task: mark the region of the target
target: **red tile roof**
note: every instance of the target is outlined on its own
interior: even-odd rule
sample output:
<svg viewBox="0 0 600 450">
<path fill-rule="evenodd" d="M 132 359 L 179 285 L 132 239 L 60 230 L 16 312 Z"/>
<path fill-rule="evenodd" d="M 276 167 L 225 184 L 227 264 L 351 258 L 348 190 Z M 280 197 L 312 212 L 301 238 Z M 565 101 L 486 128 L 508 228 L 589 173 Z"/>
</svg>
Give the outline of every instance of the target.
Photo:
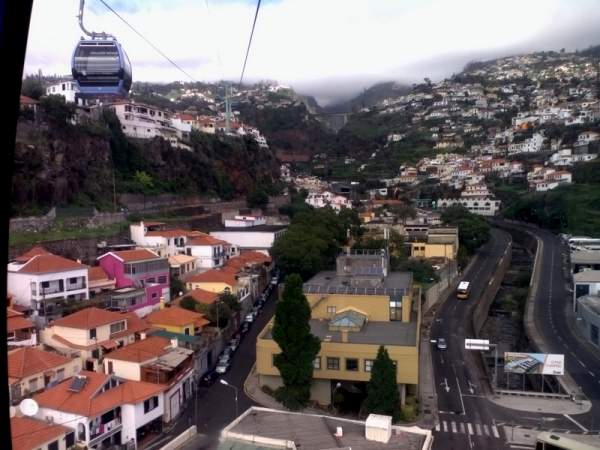
<svg viewBox="0 0 600 450">
<path fill-rule="evenodd" d="M 236 280 L 234 275 L 230 273 L 213 269 L 202 273 L 196 274 L 190 276 L 185 279 L 186 282 L 196 282 L 200 283 L 205 282 L 209 283 L 213 282 L 220 283 L 224 283 L 232 287 L 236 285 Z"/>
<path fill-rule="evenodd" d="M 17 270 L 21 273 L 39 274 L 44 273 L 49 273 L 80 269 L 85 269 L 86 266 L 82 264 L 57 255 L 49 254 L 41 254 L 33 257 L 26 263 Z"/>
<path fill-rule="evenodd" d="M 170 347 L 170 340 L 159 336 L 152 336 L 147 338 L 113 351 L 106 355 L 105 358 L 141 363 L 160 356 L 168 352 L 168 348 Z"/>
<path fill-rule="evenodd" d="M 88 278 L 89 282 L 95 281 L 104 280 L 109 278 L 107 274 L 104 269 L 100 266 L 94 266 L 88 268 Z"/>
<path fill-rule="evenodd" d="M 161 259 L 158 255 L 151 251 L 146 249 L 138 249 L 136 250 L 129 250 L 110 252 L 100 256 L 99 259 L 109 254 L 113 255 L 125 262 L 131 262 L 147 260 L 154 259 Z"/>
<path fill-rule="evenodd" d="M 88 371 L 81 371 L 79 375 L 86 377 L 86 383 L 80 392 L 73 392 L 68 389 L 73 379 L 67 379 L 55 386 L 41 393 L 34 396 L 40 407 L 44 407 L 60 411 L 68 412 L 87 417 L 93 417 L 115 408 L 124 404 L 137 404 L 153 396 L 158 395 L 165 390 L 165 386 L 150 383 L 128 380 L 101 393 L 102 386 L 113 377 L 112 376 Z"/>
<path fill-rule="evenodd" d="M 211 304 L 215 302 L 218 297 L 217 293 L 212 292 L 197 288 L 191 291 L 187 295 L 191 297 L 198 302 L 205 304 Z"/>
<path fill-rule="evenodd" d="M 198 327 L 201 327 L 210 323 L 203 314 L 197 313 L 180 307 L 174 306 L 173 307 L 161 309 L 162 310 L 155 311 L 146 316 L 146 320 L 150 323 L 157 326 L 163 325 L 168 326 L 184 326 L 189 324 L 193 324 Z"/>
<path fill-rule="evenodd" d="M 45 254 L 47 255 L 52 254 L 41 246 L 36 246 L 31 249 L 23 254 L 14 259 L 16 260 L 15 261 L 24 263 L 30 260 L 32 257 Z"/>
<path fill-rule="evenodd" d="M 10 421 L 10 425 L 12 445 L 12 450 L 30 450 L 43 447 L 41 446 L 48 442 L 53 441 L 67 433 L 74 432 L 74 428 L 70 428 L 60 425 L 50 424 L 45 421 L 35 419 L 28 417 L 13 417 Z"/>
<path fill-rule="evenodd" d="M 31 347 L 24 347 L 19 349 L 9 352 L 8 357 L 8 371 L 9 377 L 18 378 L 22 378 L 64 365 L 70 362 L 70 359 L 55 353 L 41 350 Z"/>
<path fill-rule="evenodd" d="M 89 329 L 116 322 L 125 319 L 124 315 L 118 312 L 109 311 L 94 307 L 86 308 L 54 321 L 49 324 L 49 326 L 57 326 L 80 329 Z"/>
<path fill-rule="evenodd" d="M 25 317 L 23 313 L 18 312 L 10 308 L 7 308 L 7 332 L 13 332 L 17 330 L 28 329 L 36 327 L 31 320 Z"/>
<path fill-rule="evenodd" d="M 209 245 L 219 245 L 228 244 L 227 242 L 213 237 L 209 235 L 203 234 L 205 235 L 199 235 L 191 237 L 188 241 L 188 245 L 206 246 Z"/>
</svg>

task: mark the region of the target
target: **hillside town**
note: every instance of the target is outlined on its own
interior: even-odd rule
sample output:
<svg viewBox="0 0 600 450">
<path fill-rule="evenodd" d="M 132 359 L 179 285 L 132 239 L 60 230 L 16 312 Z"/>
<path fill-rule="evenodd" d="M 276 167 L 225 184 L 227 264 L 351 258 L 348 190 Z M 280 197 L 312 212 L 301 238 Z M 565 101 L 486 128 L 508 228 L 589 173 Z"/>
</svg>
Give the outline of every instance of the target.
<svg viewBox="0 0 600 450">
<path fill-rule="evenodd" d="M 598 449 L 598 365 L 600 314 L 600 230 L 577 236 L 568 220 L 569 204 L 553 215 L 548 201 L 522 218 L 516 212 L 519 201 L 552 194 L 588 197 L 567 189 L 596 187 L 600 133 L 600 66 L 593 55 L 560 51 L 533 53 L 468 64 L 462 72 L 439 82 L 429 80 L 349 113 L 337 135 L 291 86 L 265 81 L 235 88 L 224 83 L 134 84 L 129 98 L 94 102 L 82 95 L 75 78 L 32 78 L 45 89 L 38 99 L 21 94 L 18 170 L 40 185 L 21 191 L 34 215 L 12 218 L 10 254 L 7 263 L 7 327 L 9 408 L 13 448 L 25 450 L 110 449 L 341 449 L 560 448 L 537 446 L 546 431 L 566 443 L 574 434 Z M 74 147 L 107 170 L 101 173 L 74 165 L 69 173 L 85 172 L 81 196 L 65 172 L 48 181 L 52 168 L 29 167 L 29 151 L 51 149 L 40 166 L 56 167 Z M 291 133 L 272 117 L 292 117 Z M 191 187 L 184 168 L 201 181 Z M 593 206 L 585 211 L 592 221 L 599 217 Z M 94 212 L 78 218 L 83 205 Z M 368 128 L 368 145 L 360 140 Z"/>
</svg>

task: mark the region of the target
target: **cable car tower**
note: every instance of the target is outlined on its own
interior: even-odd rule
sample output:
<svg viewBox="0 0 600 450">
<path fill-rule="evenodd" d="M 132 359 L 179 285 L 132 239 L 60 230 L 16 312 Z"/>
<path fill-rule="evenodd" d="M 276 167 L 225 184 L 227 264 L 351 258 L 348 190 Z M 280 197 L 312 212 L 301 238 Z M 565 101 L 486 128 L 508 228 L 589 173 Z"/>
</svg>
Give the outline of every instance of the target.
<svg viewBox="0 0 600 450">
<path fill-rule="evenodd" d="M 132 71 L 130 62 L 121 45 L 114 36 L 106 33 L 89 31 L 84 27 L 83 19 L 85 0 L 80 0 L 78 19 L 81 31 L 90 38 L 81 37 L 73 53 L 71 65 L 72 69 L 72 75 L 79 89 L 80 96 L 84 98 L 127 97 L 132 83 Z"/>
</svg>

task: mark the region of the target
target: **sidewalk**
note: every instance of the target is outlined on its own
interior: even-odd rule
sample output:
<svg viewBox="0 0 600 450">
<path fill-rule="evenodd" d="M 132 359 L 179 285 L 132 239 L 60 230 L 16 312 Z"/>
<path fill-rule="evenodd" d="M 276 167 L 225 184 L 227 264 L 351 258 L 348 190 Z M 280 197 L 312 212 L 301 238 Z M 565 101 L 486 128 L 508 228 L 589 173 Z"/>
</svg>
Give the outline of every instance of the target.
<svg viewBox="0 0 600 450">
<path fill-rule="evenodd" d="M 556 414 L 556 413 L 572 415 L 581 414 L 589 412 L 592 406 L 590 400 L 584 400 L 580 402 L 576 402 L 566 399 L 552 399 L 538 398 L 526 396 L 500 395 L 502 396 L 489 395 L 488 400 L 500 406 L 507 408 L 523 411 L 551 414 Z"/>
<path fill-rule="evenodd" d="M 284 407 L 271 396 L 262 391 L 259 384 L 258 377 L 256 373 L 256 364 L 254 364 L 245 381 L 243 387 L 246 395 L 255 402 L 261 406 L 268 408 L 285 411 L 288 410 Z"/>
</svg>

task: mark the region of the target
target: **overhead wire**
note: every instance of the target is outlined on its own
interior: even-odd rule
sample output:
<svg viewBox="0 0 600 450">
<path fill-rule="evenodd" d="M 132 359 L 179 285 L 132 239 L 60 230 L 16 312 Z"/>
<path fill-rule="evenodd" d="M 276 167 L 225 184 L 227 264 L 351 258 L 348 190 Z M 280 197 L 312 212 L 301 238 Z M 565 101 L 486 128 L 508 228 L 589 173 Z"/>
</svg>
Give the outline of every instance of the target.
<svg viewBox="0 0 600 450">
<path fill-rule="evenodd" d="M 243 66 L 241 74 L 239 83 L 239 87 L 241 87 L 244 75 L 247 62 L 249 53 L 251 46 L 252 41 L 256 23 L 259 11 L 260 10 L 261 0 L 258 0 L 255 14 L 247 48 Z"/>
<path fill-rule="evenodd" d="M 170 63 L 194 82 L 199 82 L 182 68 L 174 61 L 170 58 L 148 39 L 140 32 L 135 28 L 124 18 L 109 5 L 103 0 L 99 0 L 106 8 L 114 14 L 132 30 L 149 45 L 158 53 Z"/>
</svg>

